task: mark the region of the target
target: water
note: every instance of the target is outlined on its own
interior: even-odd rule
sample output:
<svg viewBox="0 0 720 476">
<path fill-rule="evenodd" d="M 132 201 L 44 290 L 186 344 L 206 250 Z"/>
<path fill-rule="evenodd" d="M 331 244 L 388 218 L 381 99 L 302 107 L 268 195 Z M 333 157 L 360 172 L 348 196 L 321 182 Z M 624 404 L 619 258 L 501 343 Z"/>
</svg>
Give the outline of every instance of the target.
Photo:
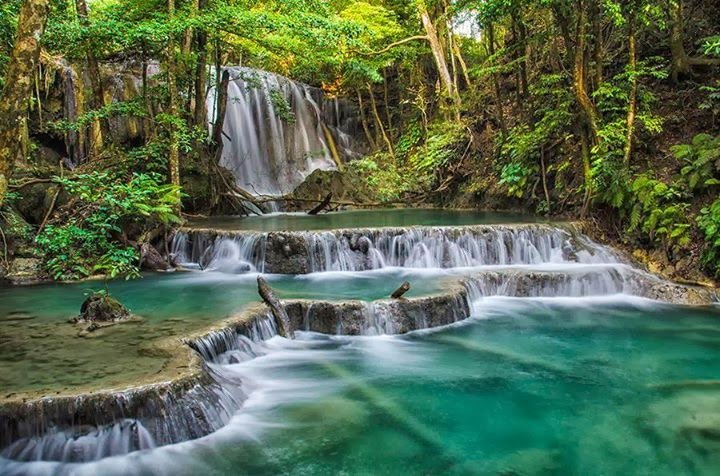
<svg viewBox="0 0 720 476">
<path fill-rule="evenodd" d="M 478 315 L 459 325 L 397 337 L 382 336 L 353 338 L 300 333 L 296 342 L 276 337 L 259 346 L 261 357 L 230 365 L 213 365 L 223 375 L 240 379 L 251 397 L 227 427 L 203 439 L 83 464 L 3 462 L 0 471 L 9 474 L 334 474 L 717 474 L 720 458 L 717 428 L 720 403 L 720 314 L 717 309 L 670 306 L 635 299 L 614 297 L 601 299 L 526 299 L 488 298 L 477 304 Z"/>
<path fill-rule="evenodd" d="M 282 195 L 290 193 L 314 170 L 336 170 L 336 161 L 356 156 L 357 145 L 353 142 L 355 115 L 348 103 L 324 98 L 320 90 L 269 72 L 238 67 L 228 67 L 231 78 L 228 87 L 228 97 L 224 128 L 224 147 L 220 164 L 233 173 L 238 186 L 255 195 Z M 212 88 L 208 98 L 208 115 L 211 128 L 215 115 L 215 92 Z M 288 107 L 286 113 L 282 114 L 282 100 Z"/>
<path fill-rule="evenodd" d="M 277 336 L 270 318 L 258 321 L 250 331 L 225 330 L 195 341 L 193 346 L 208 363 L 208 381 L 193 387 L 186 400 L 160 399 L 158 417 L 123 414 L 113 426 L 76 427 L 11 446 L 0 460 L 1 474 L 589 474 L 716 474 L 720 463 L 720 416 L 720 312 L 717 307 L 666 306 L 641 296 L 681 299 L 672 286 L 623 262 L 616 253 L 566 228 L 546 224 L 486 225 L 464 228 L 436 226 L 457 220 L 481 221 L 479 215 L 401 212 L 413 225 L 427 218 L 432 226 L 354 231 L 234 232 L 190 231 L 176 239 L 175 252 L 206 270 L 149 277 L 142 281 L 110 283 L 110 290 L 143 319 L 98 332 L 91 338 L 76 337 L 77 329 L 64 321 L 76 313 L 85 291 L 101 287 L 99 283 L 0 290 L 0 384 L 7 395 L 22 391 L 76 391 L 137 383 L 159 371 L 166 361 L 150 350 L 155 340 L 203 328 L 256 302 L 256 270 L 282 269 L 289 274 L 267 276 L 282 298 L 367 301 L 343 304 L 340 323 L 334 306 L 294 303 L 287 310 L 300 325 L 296 341 Z M 410 297 L 437 293 L 456 286 L 462 278 L 468 300 L 453 294 L 439 304 L 394 301 L 368 302 L 385 297 L 404 280 L 412 282 Z M 374 224 L 395 220 L 390 211 L 375 213 Z M 454 323 L 399 336 L 389 335 L 434 324 Z M 169 437 L 162 424 L 166 419 L 181 438 Z M 205 432 L 197 415 L 209 415 L 211 423 Z M 354 212 L 335 215 L 343 221 Z"/>
<path fill-rule="evenodd" d="M 567 229 L 547 224 L 511 224 L 505 225 L 482 225 L 470 227 L 404 227 L 318 231 L 282 232 L 229 231 L 210 229 L 183 229 L 173 237 L 172 254 L 176 262 L 186 267 L 224 270 L 229 273 L 251 270 L 285 274 L 301 274 L 326 271 L 358 271 L 395 267 L 428 269 L 506 265 L 521 265 L 551 263 L 615 263 L 620 260 L 613 251 Z"/>
<path fill-rule="evenodd" d="M 66 322 L 79 313 L 80 306 L 88 293 L 105 287 L 102 282 L 86 282 L 79 284 L 60 284 L 14 288 L 0 288 L 0 369 L 0 387 L 5 394 L 23 391 L 54 391 L 88 387 L 99 388 L 124 384 L 152 375 L 161 368 L 165 359 L 146 352 L 158 338 L 181 336 L 238 313 L 250 303 L 259 302 L 255 273 L 239 275 L 208 272 L 203 273 L 177 273 L 170 275 L 148 275 L 142 280 L 109 282 L 107 289 L 136 315 L 143 319 L 139 322 L 125 323 L 93 334 L 89 337 L 78 337 L 79 328 Z M 426 275 L 398 270 L 385 270 L 373 273 L 340 275 L 333 273 L 301 277 L 283 276 L 266 276 L 281 299 L 302 298 L 332 300 L 348 299 L 373 300 L 388 297 L 404 280 L 409 279 L 413 286 L 407 296 L 418 296 L 438 292 L 449 284 L 441 275 Z"/>
<path fill-rule="evenodd" d="M 186 226 L 190 228 L 208 228 L 226 230 L 240 230 L 270 232 L 275 231 L 297 231 L 360 228 L 426 226 L 457 226 L 483 224 L 522 223 L 529 223 L 541 221 L 539 217 L 515 213 L 490 212 L 471 210 L 415 209 L 401 209 L 383 209 L 353 210 L 327 213 L 311 216 L 304 213 L 276 213 L 257 216 L 241 217 L 215 217 L 204 219 L 193 219 Z"/>
</svg>

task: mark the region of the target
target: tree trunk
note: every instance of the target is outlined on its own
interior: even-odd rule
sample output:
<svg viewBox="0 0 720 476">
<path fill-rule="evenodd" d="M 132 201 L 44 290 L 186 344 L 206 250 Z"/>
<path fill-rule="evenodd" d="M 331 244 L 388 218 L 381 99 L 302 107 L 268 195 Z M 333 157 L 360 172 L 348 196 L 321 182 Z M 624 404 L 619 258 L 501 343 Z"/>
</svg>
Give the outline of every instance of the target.
<svg viewBox="0 0 720 476">
<path fill-rule="evenodd" d="M 587 29 L 587 13 L 585 0 L 579 0 L 578 22 L 574 60 L 574 67 L 573 71 L 574 89 L 577 101 L 582 111 L 590 132 L 591 146 L 596 145 L 598 139 L 599 133 L 597 122 L 597 111 L 588 94 L 587 87 L 586 39 Z"/>
<path fill-rule="evenodd" d="M 583 167 L 584 185 L 585 190 L 581 214 L 582 217 L 586 216 L 587 212 L 588 212 L 593 192 L 592 182 L 590 148 L 588 134 L 581 125 L 579 134 L 581 143 L 581 154 Z"/>
<path fill-rule="evenodd" d="M 391 295 L 391 298 L 396 299 L 401 299 L 404 294 L 410 290 L 411 286 L 409 282 L 405 281 L 406 282 L 403 282 L 401 286 L 396 289 Z"/>
<path fill-rule="evenodd" d="M 169 99 L 169 113 L 172 117 L 171 120 L 174 121 L 178 119 L 178 95 L 176 79 L 175 41 L 171 34 L 168 45 L 167 60 L 167 76 Z M 170 129 L 170 141 L 168 161 L 170 183 L 177 186 L 180 186 L 179 154 L 179 147 L 176 126 L 171 122 Z M 168 12 L 169 22 L 173 20 L 175 13 L 175 0 L 168 0 Z"/>
<path fill-rule="evenodd" d="M 424 0 L 418 0 L 417 5 L 418 11 L 424 28 L 426 32 L 433 56 L 437 67 L 441 82 L 445 90 L 445 94 L 451 102 L 456 121 L 460 119 L 460 98 L 449 71 L 444 51 L 438 37 L 436 29 L 429 16 Z"/>
<path fill-rule="evenodd" d="M 587 27 L 587 6 L 585 0 L 579 0 L 578 21 L 574 55 L 574 66 L 573 73 L 574 89 L 577 101 L 583 113 L 585 127 L 581 127 L 581 136 L 582 156 L 585 194 L 582 212 L 583 216 L 587 213 L 593 193 L 591 166 L 591 150 L 597 144 L 599 133 L 597 122 L 597 112 L 594 105 L 591 101 L 587 91 L 587 65 L 586 56 L 587 45 L 586 41 Z"/>
<path fill-rule="evenodd" d="M 361 122 L 363 129 L 369 144 L 371 147 L 372 151 L 376 151 L 378 148 L 377 144 L 371 133 L 369 129 L 368 122 L 366 116 L 363 102 L 362 98 L 362 94 L 360 90 L 357 90 L 358 102 L 358 107 L 360 112 Z"/>
<path fill-rule="evenodd" d="M 192 26 L 188 26 L 184 32 L 183 39 L 182 49 L 181 50 L 184 56 L 190 55 L 192 48 L 192 44 L 194 36 L 194 31 Z M 190 17 L 193 18 L 196 16 L 200 8 L 199 0 L 192 0 L 190 3 Z"/>
<path fill-rule="evenodd" d="M 630 165 L 632 152 L 635 127 L 637 92 L 638 88 L 637 67 L 636 38 L 635 32 L 636 14 L 634 5 L 631 5 L 631 10 L 628 17 L 628 72 L 630 75 L 630 88 L 627 118 L 627 135 L 623 163 L 625 169 L 628 170 Z"/>
<path fill-rule="evenodd" d="M 105 103 L 105 94 L 99 65 L 91 46 L 89 42 L 85 42 L 85 51 L 88 68 L 88 73 L 90 80 L 92 91 L 92 98 L 91 109 L 97 111 L 104 107 Z M 107 119 L 96 118 L 91 126 L 90 141 L 91 154 L 95 156 L 102 150 L 103 146 L 104 140 L 110 139 L 110 129 Z M 85 28 L 90 26 L 87 3 L 86 0 L 76 0 L 76 8 L 79 21 L 81 26 Z"/>
<path fill-rule="evenodd" d="M 545 147 L 543 143 L 540 150 L 540 159 L 542 184 L 547 206 L 546 215 L 551 215 L 551 200 L 547 180 L 547 170 L 545 162 Z"/>
<path fill-rule="evenodd" d="M 371 86 L 368 82 L 367 87 L 369 92 L 371 103 L 371 108 L 378 127 L 384 141 L 388 147 L 388 151 L 393 158 L 395 157 L 394 150 L 392 143 L 389 138 L 387 134 L 378 111 L 376 101 Z"/>
<path fill-rule="evenodd" d="M 328 193 L 322 201 L 317 205 L 309 211 L 306 213 L 309 215 L 317 215 L 323 210 L 329 207 L 331 203 L 332 197 L 332 193 Z"/>
<path fill-rule="evenodd" d="M 683 77 L 689 75 L 690 71 L 690 63 L 689 58 L 684 47 L 683 5 L 683 0 L 670 0 L 669 4 L 670 24 L 671 29 L 670 34 L 670 46 L 672 58 L 671 73 L 672 80 L 676 83 Z"/>
<path fill-rule="evenodd" d="M 499 80 L 499 75 L 497 72 L 493 72 L 492 76 L 496 100 L 496 105 L 499 123 L 501 130 L 502 138 L 503 142 L 507 136 L 507 128 L 504 114 L 503 103 L 503 98 Z M 488 50 L 494 63 L 496 53 L 495 44 L 494 27 L 492 23 L 487 25 L 488 43 Z"/>
<path fill-rule="evenodd" d="M 274 318 L 279 336 L 280 335 L 290 339 L 294 338 L 294 334 L 292 330 L 289 317 L 285 309 L 280 301 L 277 297 L 272 289 L 267 282 L 261 275 L 257 277 L 258 290 L 259 294 L 265 303 L 270 308 Z"/>
<path fill-rule="evenodd" d="M 602 38 L 602 6 L 599 1 L 593 0 L 592 7 L 592 21 L 594 41 L 594 61 L 595 65 L 594 74 L 594 89 L 597 90 L 600 86 L 603 79 L 604 48 Z"/>
<path fill-rule="evenodd" d="M 195 94 L 194 109 L 194 123 L 198 126 L 205 126 L 207 121 L 206 94 L 207 96 L 207 33 L 203 28 L 196 31 L 196 46 L 198 55 L 195 74 L 195 81 L 194 90 Z M 206 8 L 207 0 L 200 0 L 198 4 L 199 11 L 202 12 Z"/>
<path fill-rule="evenodd" d="M 40 46 L 40 39 L 44 32 L 48 14 L 48 0 L 25 0 L 22 5 L 18 19 L 18 28 L 5 79 L 5 85 L 0 96 L 0 166 L 0 205 L 2 205 L 6 196 L 9 178 L 15 163 L 22 158 L 20 149 L 17 145 L 21 139 L 23 131 L 26 127 L 28 109 L 32 92 L 32 83 L 34 70 L 39 62 Z"/>
<path fill-rule="evenodd" d="M 217 103 L 215 109 L 216 115 L 213 122 L 212 146 L 214 149 L 213 153 L 214 157 L 214 164 L 219 165 L 223 150 L 223 132 L 227 105 L 228 89 L 230 78 L 230 72 L 226 70 L 222 72 L 222 77 L 216 92 L 217 98 Z"/>
</svg>

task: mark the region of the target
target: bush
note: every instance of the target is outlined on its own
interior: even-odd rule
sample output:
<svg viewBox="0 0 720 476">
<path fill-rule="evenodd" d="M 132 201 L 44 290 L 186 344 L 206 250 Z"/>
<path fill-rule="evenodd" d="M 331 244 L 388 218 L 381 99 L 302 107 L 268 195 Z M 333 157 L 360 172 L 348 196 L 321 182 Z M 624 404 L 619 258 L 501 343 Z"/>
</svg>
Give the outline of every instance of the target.
<svg viewBox="0 0 720 476">
<path fill-rule="evenodd" d="M 135 277 L 139 274 L 139 255 L 124 234 L 131 228 L 138 234 L 159 224 L 179 223 L 179 219 L 174 210 L 179 205 L 180 191 L 176 186 L 163 184 L 161 176 L 154 174 L 133 174 L 127 183 L 123 183 L 123 177 L 112 177 L 107 173 L 94 172 L 69 178 L 56 178 L 55 181 L 64 187 L 74 201 L 70 215 L 64 218 L 62 225 L 50 224 L 36 237 L 36 244 L 46 258 L 46 267 L 53 278 L 59 280 L 79 279 L 94 274 L 104 274 L 113 278 L 118 276 Z"/>
<path fill-rule="evenodd" d="M 702 261 L 707 270 L 716 277 L 720 277 L 720 199 L 717 199 L 708 207 L 701 209 L 699 216 L 697 218 L 697 223 L 705 238 L 705 243 Z"/>
<path fill-rule="evenodd" d="M 689 204 L 683 201 L 684 195 L 676 188 L 654 178 L 651 171 L 637 177 L 630 186 L 629 214 L 630 220 L 629 232 L 640 230 L 645 233 L 655 242 L 676 250 L 686 246 L 690 243 L 690 224 L 688 214 Z"/>
</svg>

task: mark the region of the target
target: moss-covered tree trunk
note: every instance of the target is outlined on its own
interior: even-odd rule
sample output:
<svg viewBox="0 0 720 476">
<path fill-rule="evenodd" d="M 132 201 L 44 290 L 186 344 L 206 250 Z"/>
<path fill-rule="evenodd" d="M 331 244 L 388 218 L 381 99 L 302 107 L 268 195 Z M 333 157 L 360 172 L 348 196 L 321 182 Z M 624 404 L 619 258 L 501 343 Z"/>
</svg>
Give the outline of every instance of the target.
<svg viewBox="0 0 720 476">
<path fill-rule="evenodd" d="M 623 164 L 626 170 L 630 167 L 635 129 L 636 109 L 638 87 L 637 66 L 636 37 L 635 29 L 636 27 L 636 15 L 635 6 L 631 1 L 630 10 L 628 17 L 628 71 L 630 75 L 630 87 L 628 109 L 626 122 L 627 126 L 627 133 Z"/>
<path fill-rule="evenodd" d="M 103 85 L 99 64 L 92 46 L 89 41 L 86 41 L 84 46 L 88 69 L 88 74 L 92 90 L 92 102 L 91 109 L 95 110 L 99 110 L 105 106 L 105 91 Z M 109 124 L 107 118 L 99 117 L 93 121 L 91 128 L 90 141 L 91 153 L 96 157 L 102 149 L 105 140 L 111 140 Z M 79 21 L 81 25 L 86 28 L 90 25 L 88 9 L 86 0 L 76 0 L 76 8 Z"/>
<path fill-rule="evenodd" d="M 168 158 L 169 178 L 171 184 L 180 186 L 179 147 L 175 122 L 178 118 L 178 94 L 176 78 L 177 71 L 175 57 L 175 43 L 173 35 L 171 34 L 167 49 L 167 73 L 169 104 L 169 113 L 172 117 L 170 127 L 170 141 Z M 175 10 L 175 0 L 168 0 L 168 16 L 170 21 L 174 20 Z"/>
<path fill-rule="evenodd" d="M 196 125 L 206 127 L 207 125 L 206 101 L 207 79 L 207 45 L 208 43 L 207 32 L 201 28 L 195 33 L 196 39 L 197 61 L 196 65 L 194 91 L 195 95 L 194 106 L 194 120 Z M 198 12 L 202 13 L 207 5 L 207 0 L 200 0 L 198 3 Z"/>
<path fill-rule="evenodd" d="M 0 206 L 4 201 L 7 191 L 8 181 L 15 162 L 20 159 L 21 149 L 18 144 L 21 139 L 23 130 L 26 125 L 28 108 L 31 100 L 33 77 L 33 73 L 38 64 L 40 51 L 40 39 L 44 31 L 48 14 L 48 0 L 25 0 L 22 5 L 18 20 L 18 25 L 16 37 L 5 79 L 5 85 L 0 96 Z"/>
<path fill-rule="evenodd" d="M 672 57 L 671 74 L 673 82 L 678 82 L 683 76 L 687 76 L 690 72 L 690 61 L 684 46 L 683 6 L 682 0 L 670 0 L 669 5 L 670 31 L 670 48 Z"/>
</svg>

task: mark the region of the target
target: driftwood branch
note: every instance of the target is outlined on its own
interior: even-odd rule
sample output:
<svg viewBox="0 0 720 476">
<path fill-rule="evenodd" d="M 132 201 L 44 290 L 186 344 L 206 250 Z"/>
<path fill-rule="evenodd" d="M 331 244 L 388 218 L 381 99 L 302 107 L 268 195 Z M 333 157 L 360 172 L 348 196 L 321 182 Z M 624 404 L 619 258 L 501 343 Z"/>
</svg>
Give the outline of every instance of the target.
<svg viewBox="0 0 720 476">
<path fill-rule="evenodd" d="M 48 209 L 37 231 L 36 236 L 39 236 L 42 231 L 46 225 L 50 217 L 53 212 L 59 195 L 61 190 L 61 186 L 58 186 L 53 196 L 52 200 Z"/>
<path fill-rule="evenodd" d="M 8 189 L 18 190 L 30 185 L 38 184 L 43 183 L 51 183 L 55 181 L 52 179 L 31 179 L 29 180 L 12 184 L 9 185 Z"/>
<path fill-rule="evenodd" d="M 259 294 L 267 306 L 271 309 L 279 334 L 288 338 L 294 338 L 294 334 L 290 325 L 290 320 L 288 315 L 284 308 L 272 289 L 267 282 L 262 276 L 258 276 L 257 279 Z"/>
<path fill-rule="evenodd" d="M 411 287 L 409 281 L 404 281 L 401 286 L 396 289 L 390 296 L 394 299 L 398 299 L 402 298 L 405 293 L 409 291 Z"/>
<path fill-rule="evenodd" d="M 320 212 L 325 209 L 329 206 L 331 201 L 332 195 L 331 193 L 328 193 L 324 199 L 316 206 L 307 213 L 309 215 L 316 215 Z"/>
</svg>

